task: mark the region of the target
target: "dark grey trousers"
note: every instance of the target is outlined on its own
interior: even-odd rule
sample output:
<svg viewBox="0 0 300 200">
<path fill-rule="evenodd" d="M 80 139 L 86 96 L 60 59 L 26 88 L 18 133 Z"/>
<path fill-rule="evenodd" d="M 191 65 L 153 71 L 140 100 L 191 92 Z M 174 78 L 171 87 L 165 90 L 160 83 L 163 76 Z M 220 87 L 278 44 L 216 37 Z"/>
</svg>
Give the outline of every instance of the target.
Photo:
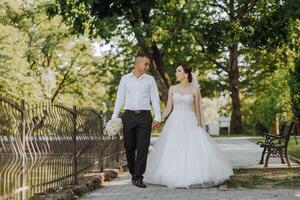
<svg viewBox="0 0 300 200">
<path fill-rule="evenodd" d="M 125 111 L 121 118 L 122 118 L 123 125 L 124 143 L 129 172 L 133 176 L 137 179 L 142 180 L 146 169 L 147 158 L 151 135 L 152 123 L 152 116 L 150 111 L 146 111 L 138 114 L 130 112 Z"/>
</svg>

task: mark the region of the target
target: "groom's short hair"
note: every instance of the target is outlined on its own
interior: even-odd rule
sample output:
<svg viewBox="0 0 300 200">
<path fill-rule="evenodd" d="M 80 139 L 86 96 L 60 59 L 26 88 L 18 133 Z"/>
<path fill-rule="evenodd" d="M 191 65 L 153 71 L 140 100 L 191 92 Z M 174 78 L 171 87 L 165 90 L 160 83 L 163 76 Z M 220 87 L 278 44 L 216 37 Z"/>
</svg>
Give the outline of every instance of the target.
<svg viewBox="0 0 300 200">
<path fill-rule="evenodd" d="M 150 60 L 151 60 L 147 54 L 143 53 L 139 53 L 135 56 L 135 60 L 138 58 L 145 58 L 145 57 L 149 59 Z"/>
</svg>

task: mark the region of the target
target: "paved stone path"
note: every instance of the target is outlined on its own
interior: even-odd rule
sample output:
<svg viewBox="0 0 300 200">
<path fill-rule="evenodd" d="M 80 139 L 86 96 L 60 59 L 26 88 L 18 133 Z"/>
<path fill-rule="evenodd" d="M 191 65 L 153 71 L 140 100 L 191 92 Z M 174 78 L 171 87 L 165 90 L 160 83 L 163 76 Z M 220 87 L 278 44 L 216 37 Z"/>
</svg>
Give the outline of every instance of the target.
<svg viewBox="0 0 300 200">
<path fill-rule="evenodd" d="M 81 199 L 88 200 L 300 200 L 300 190 L 233 190 L 223 190 L 218 188 L 200 189 L 171 189 L 163 187 L 148 185 L 148 187 L 144 189 L 141 189 L 131 185 L 129 179 L 129 175 L 126 173 L 112 182 L 108 183 L 105 187 L 85 196 Z"/>
<path fill-rule="evenodd" d="M 118 178 L 111 182 L 106 183 L 105 187 L 82 197 L 81 199 L 86 200 L 147 200 L 215 200 L 300 200 L 300 190 L 290 190 L 286 189 L 282 190 L 251 190 L 247 189 L 239 190 L 230 190 L 219 188 L 193 189 L 172 189 L 164 187 L 151 185 L 144 189 L 141 189 L 131 185 L 130 181 L 130 177 L 128 173 L 124 173 Z M 258 146 L 245 138 L 215 138 L 216 141 L 234 168 L 245 168 L 258 167 L 257 164 L 260 158 L 261 150 Z M 273 159 L 269 162 L 278 165 L 278 160 Z M 151 142 L 154 143 L 156 139 L 154 137 Z"/>
</svg>

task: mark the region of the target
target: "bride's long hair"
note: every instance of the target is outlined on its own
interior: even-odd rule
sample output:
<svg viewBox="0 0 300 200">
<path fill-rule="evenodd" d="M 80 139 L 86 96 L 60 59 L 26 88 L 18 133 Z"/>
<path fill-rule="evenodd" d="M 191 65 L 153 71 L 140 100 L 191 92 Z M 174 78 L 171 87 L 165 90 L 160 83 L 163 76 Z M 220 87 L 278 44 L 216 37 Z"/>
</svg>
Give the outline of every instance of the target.
<svg viewBox="0 0 300 200">
<path fill-rule="evenodd" d="M 188 81 L 190 83 L 196 88 L 200 90 L 200 86 L 195 74 L 195 73 L 192 72 L 192 69 L 188 63 L 180 63 L 182 64 L 178 64 L 177 67 L 180 66 L 182 67 L 184 71 L 187 75 Z"/>
<path fill-rule="evenodd" d="M 187 74 L 188 82 L 191 83 L 192 83 L 193 76 L 192 75 L 192 69 L 188 63 L 180 63 L 182 64 L 178 64 L 177 67 L 181 66 L 186 74 Z"/>
</svg>

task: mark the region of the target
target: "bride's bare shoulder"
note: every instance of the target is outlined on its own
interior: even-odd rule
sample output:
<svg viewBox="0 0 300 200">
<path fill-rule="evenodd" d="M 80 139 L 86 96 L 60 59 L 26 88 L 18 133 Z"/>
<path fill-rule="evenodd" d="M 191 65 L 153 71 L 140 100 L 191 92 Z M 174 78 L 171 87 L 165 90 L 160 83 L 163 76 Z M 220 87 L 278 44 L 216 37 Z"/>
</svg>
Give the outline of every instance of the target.
<svg viewBox="0 0 300 200">
<path fill-rule="evenodd" d="M 179 84 L 175 84 L 170 87 L 175 88 L 179 87 Z"/>
<path fill-rule="evenodd" d="M 177 89 L 175 88 L 178 88 L 179 84 L 174 84 L 176 85 L 171 85 L 169 89 L 169 90 L 173 91 Z"/>
</svg>

